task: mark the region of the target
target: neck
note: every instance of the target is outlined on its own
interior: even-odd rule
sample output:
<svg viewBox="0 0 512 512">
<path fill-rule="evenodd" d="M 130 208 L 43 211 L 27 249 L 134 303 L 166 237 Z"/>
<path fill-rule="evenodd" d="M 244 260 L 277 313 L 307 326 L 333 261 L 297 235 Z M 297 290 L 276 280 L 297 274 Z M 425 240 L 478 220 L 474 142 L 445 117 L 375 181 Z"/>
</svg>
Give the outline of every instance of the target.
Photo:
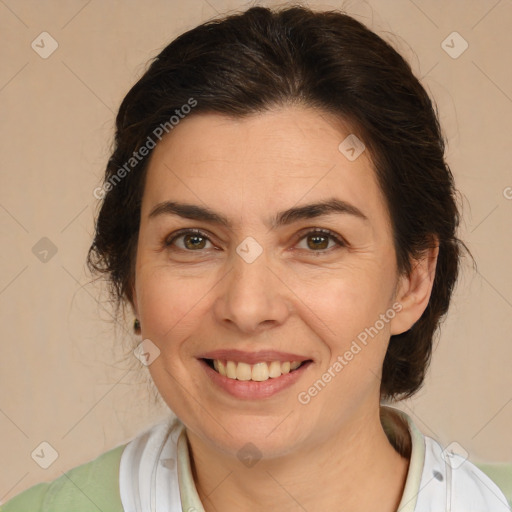
<svg viewBox="0 0 512 512">
<path fill-rule="evenodd" d="M 192 470 L 197 490 L 206 512 L 254 511 L 263 509 L 288 511 L 305 510 L 309 512 L 324 511 L 329 509 L 359 512 L 370 510 L 395 511 L 399 505 L 406 479 L 409 461 L 403 457 L 393 448 L 382 427 L 378 409 L 372 414 L 365 414 L 338 429 L 325 443 L 311 447 L 303 446 L 291 454 L 273 459 L 262 459 L 251 467 L 244 467 L 239 460 L 220 452 L 188 432 L 191 454 Z"/>
</svg>

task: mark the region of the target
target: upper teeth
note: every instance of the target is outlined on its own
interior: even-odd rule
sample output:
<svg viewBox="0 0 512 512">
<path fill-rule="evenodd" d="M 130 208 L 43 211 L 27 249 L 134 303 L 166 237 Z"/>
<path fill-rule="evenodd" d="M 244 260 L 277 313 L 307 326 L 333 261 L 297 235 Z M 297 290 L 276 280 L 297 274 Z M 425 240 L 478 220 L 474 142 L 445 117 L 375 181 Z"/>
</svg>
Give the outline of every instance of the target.
<svg viewBox="0 0 512 512">
<path fill-rule="evenodd" d="M 242 362 L 213 360 L 214 367 L 220 374 L 229 378 L 246 381 L 250 380 L 257 381 L 264 381 L 270 378 L 276 378 L 298 368 L 302 363 L 297 361 L 285 362 L 273 361 L 269 363 L 265 362 L 259 362 L 252 365 Z"/>
</svg>

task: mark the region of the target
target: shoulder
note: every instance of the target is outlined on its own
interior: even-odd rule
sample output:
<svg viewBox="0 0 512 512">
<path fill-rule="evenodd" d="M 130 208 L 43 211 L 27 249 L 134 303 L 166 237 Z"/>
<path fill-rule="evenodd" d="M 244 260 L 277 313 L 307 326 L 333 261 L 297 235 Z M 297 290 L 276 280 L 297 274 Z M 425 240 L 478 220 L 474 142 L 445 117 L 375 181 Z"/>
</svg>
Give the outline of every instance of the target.
<svg viewBox="0 0 512 512">
<path fill-rule="evenodd" d="M 507 499 L 510 507 L 512 508 L 512 463 L 502 463 L 476 463 L 475 465 L 496 483 Z"/>
<path fill-rule="evenodd" d="M 509 512 L 510 508 L 502 491 L 486 474 L 464 456 L 456 453 L 448 447 L 443 450 L 439 443 L 425 435 L 425 458 L 416 511 L 421 512 L 437 509 L 455 512 Z"/>
<path fill-rule="evenodd" d="M 103 510 L 111 512 L 123 512 L 119 491 L 119 468 L 121 456 L 126 445 L 121 445 L 101 455 L 92 461 L 72 469 L 52 482 L 38 484 L 17 495 L 4 505 L 0 507 L 0 512 L 54 512 L 65 511 L 82 512 L 94 510 Z"/>
</svg>

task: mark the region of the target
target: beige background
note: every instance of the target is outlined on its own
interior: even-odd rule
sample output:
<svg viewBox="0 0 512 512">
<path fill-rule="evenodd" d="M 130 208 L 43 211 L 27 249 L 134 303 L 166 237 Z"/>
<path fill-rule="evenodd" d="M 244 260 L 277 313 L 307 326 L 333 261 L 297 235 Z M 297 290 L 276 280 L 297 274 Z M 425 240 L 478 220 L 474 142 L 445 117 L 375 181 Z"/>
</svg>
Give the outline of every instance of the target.
<svg viewBox="0 0 512 512">
<path fill-rule="evenodd" d="M 91 283 L 84 265 L 98 203 L 92 192 L 100 182 L 112 138 L 115 112 L 123 96 L 143 71 L 146 62 L 178 34 L 220 13 L 250 5 L 227 0 L 75 1 L 0 0 L 0 45 L 1 165 L 0 206 L 0 307 L 2 334 L 2 356 L 0 360 L 0 501 L 4 501 L 39 481 L 49 480 L 119 444 L 167 414 L 166 408 L 152 399 L 153 392 L 137 359 L 122 355 L 137 343 L 127 326 L 114 326 L 100 286 Z M 474 461 L 512 461 L 512 337 L 512 273 L 511 266 L 512 172 L 510 151 L 512 107 L 512 1 L 394 0 L 315 3 L 309 5 L 333 8 L 342 7 L 392 42 L 406 58 L 438 103 L 442 123 L 449 142 L 447 156 L 463 198 L 464 220 L 461 233 L 478 262 L 478 273 L 466 263 L 450 315 L 444 326 L 426 384 L 416 398 L 401 405 L 425 432 L 446 445 L 456 440 Z M 51 444 L 60 456 L 47 470 L 40 468 L 30 456 L 43 440 Z M 455 30 L 470 44 L 467 50 L 455 60 L 444 51 L 440 43 Z M 31 42 L 45 30 L 58 42 L 58 49 L 45 60 L 31 48 Z M 57 253 L 42 263 L 31 249 L 45 236 L 57 247 Z"/>
</svg>

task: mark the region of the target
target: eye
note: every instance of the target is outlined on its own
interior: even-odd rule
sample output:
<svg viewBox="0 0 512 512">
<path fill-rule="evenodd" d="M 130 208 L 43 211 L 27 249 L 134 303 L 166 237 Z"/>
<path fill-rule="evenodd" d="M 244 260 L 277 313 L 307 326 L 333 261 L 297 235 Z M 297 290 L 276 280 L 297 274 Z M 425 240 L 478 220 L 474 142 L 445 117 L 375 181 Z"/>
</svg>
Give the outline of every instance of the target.
<svg viewBox="0 0 512 512">
<path fill-rule="evenodd" d="M 330 240 L 334 241 L 334 246 L 344 247 L 347 245 L 340 237 L 330 230 L 315 228 L 303 233 L 300 237 L 300 241 L 306 240 L 307 249 L 312 249 L 313 252 L 320 253 L 329 251 L 333 246 L 328 247 Z"/>
<path fill-rule="evenodd" d="M 175 242 L 180 239 L 183 239 L 183 246 L 178 246 L 179 249 L 186 251 L 193 252 L 199 250 L 205 249 L 205 243 L 209 242 L 211 245 L 211 242 L 206 234 L 199 230 L 195 229 L 189 229 L 185 230 L 181 230 L 175 233 L 165 240 L 165 246 L 168 247 L 175 245 Z"/>
</svg>

